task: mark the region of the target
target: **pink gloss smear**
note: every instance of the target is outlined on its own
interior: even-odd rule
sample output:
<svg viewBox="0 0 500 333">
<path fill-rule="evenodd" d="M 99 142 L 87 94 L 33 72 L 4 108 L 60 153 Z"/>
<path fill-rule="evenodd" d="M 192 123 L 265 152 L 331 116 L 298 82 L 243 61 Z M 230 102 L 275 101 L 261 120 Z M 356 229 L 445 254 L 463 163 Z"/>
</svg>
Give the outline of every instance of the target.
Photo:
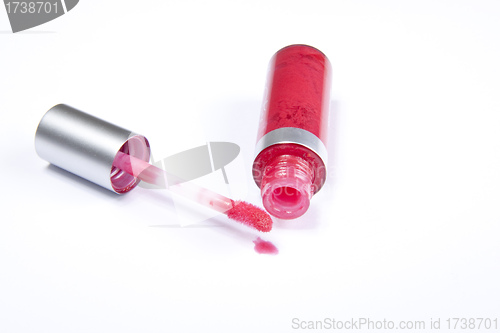
<svg viewBox="0 0 500 333">
<path fill-rule="evenodd" d="M 255 244 L 254 249 L 257 253 L 262 254 L 267 254 L 276 255 L 280 252 L 279 251 L 276 246 L 272 243 L 268 241 L 264 241 L 259 236 L 257 239 L 252 242 Z"/>
<path fill-rule="evenodd" d="M 328 59 L 321 51 L 306 45 L 292 45 L 279 50 L 271 59 L 257 141 L 284 129 L 293 134 L 279 142 L 266 147 L 258 153 L 253 166 L 253 177 L 260 188 L 264 207 L 270 214 L 282 219 L 292 219 L 303 215 L 309 207 L 311 198 L 324 184 L 326 177 L 326 161 L 307 145 L 300 142 L 300 135 L 304 132 L 326 148 L 329 111 L 331 80 L 331 66 Z"/>
</svg>

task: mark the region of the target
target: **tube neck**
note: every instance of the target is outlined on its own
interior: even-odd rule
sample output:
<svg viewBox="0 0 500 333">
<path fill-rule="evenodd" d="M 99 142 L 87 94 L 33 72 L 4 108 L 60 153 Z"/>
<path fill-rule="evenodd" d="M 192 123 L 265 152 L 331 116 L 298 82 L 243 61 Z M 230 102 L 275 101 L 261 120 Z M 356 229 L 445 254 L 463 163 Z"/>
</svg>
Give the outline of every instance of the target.
<svg viewBox="0 0 500 333">
<path fill-rule="evenodd" d="M 282 155 L 277 157 L 268 164 L 264 172 L 261 185 L 261 193 L 263 201 L 263 205 L 270 214 L 278 218 L 285 219 L 294 219 L 304 214 L 308 209 L 313 192 L 313 184 L 314 174 L 313 170 L 308 162 L 300 157 L 292 155 Z"/>
</svg>

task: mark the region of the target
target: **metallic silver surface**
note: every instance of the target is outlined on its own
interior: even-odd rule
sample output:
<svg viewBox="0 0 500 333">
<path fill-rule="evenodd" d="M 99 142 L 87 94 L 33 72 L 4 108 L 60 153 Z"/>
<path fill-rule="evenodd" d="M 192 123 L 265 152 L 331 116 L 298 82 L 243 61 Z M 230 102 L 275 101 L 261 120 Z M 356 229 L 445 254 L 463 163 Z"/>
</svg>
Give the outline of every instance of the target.
<svg viewBox="0 0 500 333">
<path fill-rule="evenodd" d="M 78 110 L 67 105 L 60 104 L 51 108 L 44 116 L 40 122 L 35 137 L 35 148 L 38 155 L 45 160 L 59 167 L 117 193 L 111 181 L 111 172 L 113 168 L 113 161 L 117 153 L 126 142 L 141 156 L 135 156 L 144 160 L 149 160 L 149 145 L 144 137 Z M 136 186 L 137 180 L 132 177 L 128 188 L 123 193 Z"/>
<path fill-rule="evenodd" d="M 316 136 L 310 132 L 299 128 L 289 127 L 284 127 L 272 131 L 264 135 L 258 142 L 256 146 L 255 157 L 262 151 L 271 145 L 283 143 L 291 143 L 300 145 L 308 148 L 315 152 L 322 160 L 325 165 L 327 165 L 327 149 L 323 142 Z"/>
</svg>

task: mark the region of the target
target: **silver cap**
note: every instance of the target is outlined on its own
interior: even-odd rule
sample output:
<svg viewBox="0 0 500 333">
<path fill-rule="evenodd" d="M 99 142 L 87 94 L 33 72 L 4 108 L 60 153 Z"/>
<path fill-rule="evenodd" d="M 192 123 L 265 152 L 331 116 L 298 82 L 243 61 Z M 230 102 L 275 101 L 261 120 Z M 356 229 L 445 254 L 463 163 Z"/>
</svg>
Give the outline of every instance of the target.
<svg viewBox="0 0 500 333">
<path fill-rule="evenodd" d="M 149 161 L 150 151 L 148 140 L 143 136 L 132 132 L 95 117 L 64 104 L 60 104 L 51 108 L 43 117 L 38 126 L 35 137 L 35 148 L 38 155 L 43 159 L 59 167 L 116 193 L 125 193 L 134 188 L 139 183 L 138 179 L 113 166 L 113 162 L 118 151 L 127 153 L 145 161 Z"/>
</svg>

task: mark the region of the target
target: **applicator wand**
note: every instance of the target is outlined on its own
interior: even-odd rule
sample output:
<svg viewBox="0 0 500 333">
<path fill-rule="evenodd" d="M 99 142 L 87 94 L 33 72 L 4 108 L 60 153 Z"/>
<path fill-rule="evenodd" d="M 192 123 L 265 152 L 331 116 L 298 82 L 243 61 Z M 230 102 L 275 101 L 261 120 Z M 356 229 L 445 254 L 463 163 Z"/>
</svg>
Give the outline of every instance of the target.
<svg viewBox="0 0 500 333">
<path fill-rule="evenodd" d="M 143 136 L 132 132 L 95 117 L 64 104 L 59 104 L 50 109 L 41 120 L 35 136 L 35 148 L 39 156 L 49 162 L 72 173 L 97 184 L 115 193 L 121 194 L 129 191 L 136 187 L 141 180 L 162 187 L 166 187 L 171 191 L 204 206 L 225 214 L 231 219 L 263 232 L 269 232 L 272 227 L 272 221 L 269 215 L 261 209 L 249 203 L 241 201 L 235 201 L 212 191 L 183 180 L 159 168 L 148 163 L 150 156 L 150 149 L 148 140 Z"/>
<path fill-rule="evenodd" d="M 147 183 L 162 187 L 166 186 L 172 192 L 206 207 L 225 214 L 231 219 L 263 232 L 269 232 L 272 227 L 272 221 L 269 215 L 261 209 L 249 203 L 242 201 L 235 201 L 210 190 L 189 182 L 183 182 L 179 179 L 177 183 L 173 186 L 168 186 L 167 180 L 176 178 L 176 177 L 159 168 L 131 155 L 119 151 L 116 156 L 113 162 L 113 166 Z"/>
</svg>

